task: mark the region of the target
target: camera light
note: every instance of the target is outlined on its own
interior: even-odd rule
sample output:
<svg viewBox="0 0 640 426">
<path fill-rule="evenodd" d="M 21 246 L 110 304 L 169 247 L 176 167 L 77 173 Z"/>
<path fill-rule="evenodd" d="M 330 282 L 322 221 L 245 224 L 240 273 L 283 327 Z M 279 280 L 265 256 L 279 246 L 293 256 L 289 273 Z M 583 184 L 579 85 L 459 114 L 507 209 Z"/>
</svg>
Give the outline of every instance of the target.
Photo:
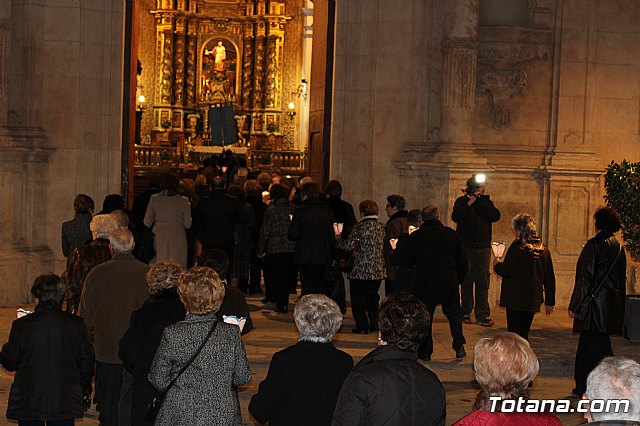
<svg viewBox="0 0 640 426">
<path fill-rule="evenodd" d="M 475 182 L 479 184 L 485 183 L 486 181 L 486 175 L 482 173 L 475 175 Z"/>
</svg>

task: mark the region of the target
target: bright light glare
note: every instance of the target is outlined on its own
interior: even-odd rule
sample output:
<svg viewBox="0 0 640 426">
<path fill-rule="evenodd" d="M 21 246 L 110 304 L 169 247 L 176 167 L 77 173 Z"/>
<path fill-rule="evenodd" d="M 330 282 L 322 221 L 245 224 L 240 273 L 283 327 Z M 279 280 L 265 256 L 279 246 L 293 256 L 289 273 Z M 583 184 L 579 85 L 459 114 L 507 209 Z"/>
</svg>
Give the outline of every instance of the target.
<svg viewBox="0 0 640 426">
<path fill-rule="evenodd" d="M 295 108 L 295 106 L 294 102 L 290 102 L 288 105 L 288 107 L 290 110 L 294 110 Z"/>
<path fill-rule="evenodd" d="M 475 179 L 476 183 L 482 184 L 480 183 L 485 183 L 486 179 L 486 175 L 481 173 L 482 174 L 477 174 L 475 175 Z"/>
<path fill-rule="evenodd" d="M 140 95 L 138 99 L 139 103 L 141 103 L 141 104 L 145 102 L 146 98 L 142 95 Z"/>
</svg>

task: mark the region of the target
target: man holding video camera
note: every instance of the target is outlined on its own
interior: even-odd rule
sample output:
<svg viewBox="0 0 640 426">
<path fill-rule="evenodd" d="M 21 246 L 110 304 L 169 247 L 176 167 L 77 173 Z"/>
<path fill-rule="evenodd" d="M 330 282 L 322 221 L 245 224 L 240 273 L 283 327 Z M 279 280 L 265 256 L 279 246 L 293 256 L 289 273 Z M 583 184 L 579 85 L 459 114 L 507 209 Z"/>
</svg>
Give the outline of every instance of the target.
<svg viewBox="0 0 640 426">
<path fill-rule="evenodd" d="M 470 315 L 474 307 L 474 283 L 475 285 L 475 322 L 480 325 L 489 327 L 495 323 L 490 319 L 490 309 L 488 299 L 488 293 L 490 281 L 490 266 L 492 231 L 492 223 L 500 220 L 500 213 L 493 203 L 485 192 L 485 174 L 474 174 L 467 182 L 467 188 L 463 190 L 464 194 L 455 201 L 452 214 L 452 219 L 457 225 L 457 232 L 464 244 L 468 261 L 468 271 L 462 286 L 462 306 L 464 323 L 471 323 Z"/>
</svg>

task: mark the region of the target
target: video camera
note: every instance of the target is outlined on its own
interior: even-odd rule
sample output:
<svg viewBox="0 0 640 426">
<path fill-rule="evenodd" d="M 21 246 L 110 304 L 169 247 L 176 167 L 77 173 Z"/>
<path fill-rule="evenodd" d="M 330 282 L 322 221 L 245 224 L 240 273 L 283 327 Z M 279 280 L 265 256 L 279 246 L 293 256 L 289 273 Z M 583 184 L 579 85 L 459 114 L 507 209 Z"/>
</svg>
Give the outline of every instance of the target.
<svg viewBox="0 0 640 426">
<path fill-rule="evenodd" d="M 473 173 L 472 177 L 467 180 L 467 187 L 461 191 L 465 194 L 469 196 L 474 196 L 478 198 L 482 198 L 484 196 L 481 194 L 477 194 L 475 193 L 479 188 L 485 184 L 486 180 L 486 175 L 482 173 L 474 174 Z"/>
</svg>

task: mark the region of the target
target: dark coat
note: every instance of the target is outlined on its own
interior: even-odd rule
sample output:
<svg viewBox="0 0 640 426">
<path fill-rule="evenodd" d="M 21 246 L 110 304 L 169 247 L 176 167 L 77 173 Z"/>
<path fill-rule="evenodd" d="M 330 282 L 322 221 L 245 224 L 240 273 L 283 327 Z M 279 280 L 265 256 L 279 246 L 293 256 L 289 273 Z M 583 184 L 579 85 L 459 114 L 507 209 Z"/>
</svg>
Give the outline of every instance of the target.
<svg viewBox="0 0 640 426">
<path fill-rule="evenodd" d="M 349 354 L 337 349 L 330 343 L 317 343 L 302 341 L 273 355 L 266 378 L 259 386 L 258 393 L 253 396 L 249 405 L 249 410 L 259 423 L 269 422 L 270 426 L 287 425 L 295 426 L 300 425 L 318 426 L 331 424 L 331 420 L 339 393 L 345 379 L 353 367 L 353 359 Z"/>
<path fill-rule="evenodd" d="M 255 218 L 255 227 L 251 229 L 251 234 L 254 244 L 257 244 L 258 240 L 260 236 L 260 230 L 262 226 L 265 214 L 268 207 L 264 202 L 260 193 L 255 194 L 250 191 L 247 195 L 245 201 L 252 205 Z"/>
<path fill-rule="evenodd" d="M 158 393 L 148 380 L 148 376 L 153 358 L 159 345 L 163 330 L 168 325 L 173 324 L 184 319 L 186 311 L 175 289 L 168 289 L 151 296 L 143 306 L 131 314 L 131 324 L 120 342 L 119 351 L 119 356 L 125 368 L 133 375 L 131 425 L 153 424 L 144 422 L 144 416 L 148 403 Z"/>
<path fill-rule="evenodd" d="M 389 280 L 396 280 L 396 268 L 391 261 L 392 248 L 389 241 L 391 239 L 397 239 L 401 234 L 406 233 L 408 229 L 407 218 L 408 212 L 405 210 L 399 210 L 392 215 L 387 222 L 385 228 L 384 247 L 383 251 L 384 253 L 386 272 L 386 278 Z"/>
<path fill-rule="evenodd" d="M 492 238 L 492 223 L 500 220 L 500 211 L 496 208 L 488 195 L 485 195 L 479 198 L 470 206 L 468 205 L 469 197 L 465 195 L 455 201 L 452 214 L 452 219 L 457 225 L 456 231 L 461 238 L 465 247 L 476 248 L 486 248 L 490 247 Z"/>
<path fill-rule="evenodd" d="M 243 224 L 249 221 L 248 215 L 242 203 L 235 197 L 226 194 L 224 190 L 218 189 L 212 191 L 208 198 L 201 199 L 195 211 L 193 221 L 197 236 L 203 245 L 203 249 L 224 247 L 231 248 L 235 246 L 235 230 L 237 224 Z"/>
<path fill-rule="evenodd" d="M 577 262 L 575 284 L 569 306 L 570 311 L 576 312 L 585 296 L 592 293 L 598 285 L 604 278 L 604 285 L 596 294 L 584 321 L 575 320 L 573 328 L 575 332 L 585 331 L 604 332 L 611 334 L 622 334 L 625 309 L 626 279 L 626 258 L 625 251 L 612 233 L 607 231 L 600 231 L 597 235 L 589 240 L 584 247 Z M 613 264 L 611 271 L 606 277 L 605 276 Z"/>
<path fill-rule="evenodd" d="M 333 227 L 334 220 L 332 210 L 318 198 L 307 199 L 302 206 L 294 211 L 292 222 L 288 231 L 288 238 L 296 242 L 295 251 L 295 263 L 299 265 L 328 265 L 334 258 L 336 251 L 336 242 Z"/>
<path fill-rule="evenodd" d="M 104 363 L 121 364 L 118 354 L 119 343 L 130 324 L 131 313 L 142 306 L 149 297 L 148 288 L 145 277 L 149 266 L 137 260 L 130 254 L 114 254 L 113 259 L 92 269 L 87 277 L 81 299 L 78 314 L 83 317 L 93 339 L 96 360 Z"/>
<path fill-rule="evenodd" d="M 6 418 L 25 421 L 51 421 L 72 419 L 84 417 L 83 396 L 91 394 L 91 381 L 94 369 L 94 357 L 86 327 L 82 319 L 69 313 L 62 312 L 58 307 L 37 305 L 34 313 L 13 321 L 8 342 L 4 345 L 0 354 L 0 363 L 9 371 L 16 371 L 9 398 Z"/>
<path fill-rule="evenodd" d="M 223 320 L 224 315 L 231 316 L 229 315 L 234 315 L 239 318 L 241 317 L 245 317 L 246 321 L 241 334 L 243 335 L 248 333 L 254 328 L 248 305 L 244 293 L 240 290 L 230 285 L 225 284 L 225 294 L 221 306 L 217 313 L 218 320 Z"/>
<path fill-rule="evenodd" d="M 444 425 L 446 416 L 446 394 L 436 374 L 417 362 L 417 354 L 413 352 L 405 352 L 385 346 L 381 346 L 368 354 L 360 361 L 346 379 L 341 390 L 333 417 L 332 426 L 350 426 L 369 425 L 384 426 Z"/>
<path fill-rule="evenodd" d="M 346 239 L 357 222 L 354 210 L 352 205 L 338 197 L 330 197 L 327 198 L 327 204 L 332 210 L 334 217 L 334 221 L 337 223 L 343 223 L 343 228 L 341 236 Z"/>
<path fill-rule="evenodd" d="M 295 242 L 291 241 L 287 235 L 291 222 L 291 218 L 295 207 L 286 199 L 277 199 L 267 208 L 260 231 L 260 237 L 256 248 L 257 253 L 271 255 L 279 253 L 295 253 Z"/>
<path fill-rule="evenodd" d="M 390 263 L 397 268 L 396 273 L 396 281 L 394 287 L 394 291 L 406 291 L 415 295 L 417 274 L 417 270 L 415 266 L 399 266 L 399 260 L 408 256 L 407 255 L 406 250 L 410 247 L 408 243 L 409 235 L 408 233 L 399 234 L 396 245 L 396 249 L 392 251 L 390 258 Z"/>
<path fill-rule="evenodd" d="M 423 223 L 418 230 L 414 231 L 408 238 L 405 250 L 398 257 L 398 265 L 410 268 L 415 266 L 417 273 L 415 295 L 427 305 L 431 305 L 459 301 L 459 285 L 464 279 L 467 269 L 467 260 L 462 242 L 454 230 L 445 226 L 438 220 L 431 220 Z"/>
<path fill-rule="evenodd" d="M 510 245 L 503 262 L 496 263 L 494 267 L 495 272 L 503 278 L 500 299 L 500 306 L 515 310 L 531 312 L 539 312 L 542 303 L 548 306 L 555 306 L 555 295 L 556 285 L 552 260 L 548 248 L 542 246 L 540 252 L 529 250 L 516 240 Z"/>
<path fill-rule="evenodd" d="M 83 213 L 76 213 L 73 220 L 62 223 L 62 249 L 64 257 L 69 258 L 77 247 L 92 241 L 92 234 L 90 228 L 90 224 L 92 217 L 90 213 L 87 212 Z"/>
</svg>

